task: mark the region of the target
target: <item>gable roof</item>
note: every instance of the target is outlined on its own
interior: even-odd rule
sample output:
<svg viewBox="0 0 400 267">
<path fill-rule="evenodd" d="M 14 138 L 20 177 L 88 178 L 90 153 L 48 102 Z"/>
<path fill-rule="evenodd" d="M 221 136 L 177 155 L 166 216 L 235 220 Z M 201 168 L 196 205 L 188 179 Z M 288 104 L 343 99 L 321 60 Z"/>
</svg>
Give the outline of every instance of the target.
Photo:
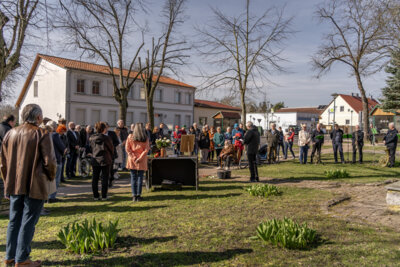
<svg viewBox="0 0 400 267">
<path fill-rule="evenodd" d="M 104 65 L 102 65 L 86 62 L 59 57 L 41 54 L 37 54 L 30 71 L 25 82 L 21 92 L 18 98 L 16 103 L 16 107 L 19 107 L 25 95 L 32 78 L 41 59 L 45 60 L 62 68 L 67 69 L 86 71 L 90 72 L 106 74 L 110 75 L 110 68 Z M 159 82 L 161 83 L 196 89 L 195 87 L 173 79 L 165 76 L 161 76 Z M 130 77 L 135 77 L 138 73 L 132 70 L 129 74 Z M 122 73 L 124 77 L 127 77 L 129 70 L 123 69 Z M 113 71 L 115 75 L 119 75 L 120 71 L 117 67 Z"/>
<path fill-rule="evenodd" d="M 353 110 L 358 113 L 362 111 L 363 109 L 362 104 L 362 100 L 360 96 L 352 95 L 338 94 L 337 97 L 342 97 L 345 102 L 348 103 Z M 368 104 L 369 110 L 372 110 L 376 105 L 380 105 L 378 101 L 372 98 L 368 98 Z M 333 100 L 331 100 L 331 101 L 325 108 L 321 113 L 321 114 L 326 111 L 333 102 Z"/>
<path fill-rule="evenodd" d="M 221 118 L 234 119 L 241 119 L 241 115 L 239 113 L 235 112 L 228 112 L 224 111 L 220 111 L 214 115 L 213 118 L 215 118 L 220 115 Z"/>
<path fill-rule="evenodd" d="M 213 108 L 216 109 L 224 109 L 228 110 L 241 111 L 241 108 L 223 104 L 218 102 L 205 100 L 195 99 L 194 102 L 195 107 Z"/>
<path fill-rule="evenodd" d="M 306 113 L 319 114 L 323 111 L 320 109 L 317 108 L 319 107 L 301 107 L 297 108 L 282 108 L 274 112 L 277 113 L 290 113 L 294 112 L 299 113 Z"/>
</svg>

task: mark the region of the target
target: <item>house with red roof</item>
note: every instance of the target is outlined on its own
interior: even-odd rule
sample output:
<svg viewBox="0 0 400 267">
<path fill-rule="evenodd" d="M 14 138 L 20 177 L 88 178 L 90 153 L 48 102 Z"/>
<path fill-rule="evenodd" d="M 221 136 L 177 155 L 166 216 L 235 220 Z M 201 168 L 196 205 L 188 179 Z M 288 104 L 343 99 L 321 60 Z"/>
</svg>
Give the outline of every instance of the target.
<svg viewBox="0 0 400 267">
<path fill-rule="evenodd" d="M 357 94 L 348 95 L 342 94 L 338 94 L 335 98 L 335 100 L 332 100 L 325 108 L 321 114 L 320 122 L 326 125 L 331 125 L 335 122 L 342 127 L 351 127 L 357 125 L 361 125 L 362 115 L 363 110 L 361 97 Z M 369 112 L 380 102 L 372 98 L 368 98 Z"/>
<path fill-rule="evenodd" d="M 119 106 L 113 96 L 113 85 L 110 70 L 107 66 L 76 60 L 53 56 L 38 54 L 35 59 L 16 103 L 16 107 L 21 111 L 27 104 L 34 103 L 41 106 L 44 116 L 56 121 L 60 118 L 64 118 L 68 121 L 73 121 L 77 124 L 84 125 L 92 125 L 98 121 L 107 121 L 111 126 L 115 126 L 119 116 Z M 172 129 L 173 125 L 191 124 L 193 119 L 195 87 L 165 76 L 160 78 L 159 86 L 155 93 L 154 102 L 155 112 L 155 125 L 164 122 Z M 147 113 L 144 88 L 141 81 L 137 80 L 128 96 L 127 125 L 138 122 L 147 122 Z M 133 77 L 134 73 L 123 70 L 123 76 L 131 75 Z M 119 75 L 119 70 L 115 69 L 114 74 Z"/>
<path fill-rule="evenodd" d="M 200 127 L 206 124 L 217 127 L 222 127 L 225 129 L 229 126 L 233 126 L 234 124 L 239 122 L 241 117 L 241 108 L 228 105 L 224 104 L 214 101 L 195 99 L 194 104 L 194 121 L 198 123 Z"/>
</svg>

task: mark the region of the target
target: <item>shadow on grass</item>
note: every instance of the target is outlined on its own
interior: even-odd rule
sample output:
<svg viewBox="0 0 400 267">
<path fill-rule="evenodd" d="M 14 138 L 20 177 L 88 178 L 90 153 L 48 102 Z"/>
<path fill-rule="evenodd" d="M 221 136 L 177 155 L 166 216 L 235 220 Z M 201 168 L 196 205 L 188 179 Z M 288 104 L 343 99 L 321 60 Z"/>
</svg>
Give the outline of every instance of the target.
<svg viewBox="0 0 400 267">
<path fill-rule="evenodd" d="M 153 253 L 147 253 L 131 257 L 116 257 L 104 259 L 95 259 L 84 261 L 85 260 L 62 261 L 44 261 L 42 265 L 61 266 L 133 266 L 176 266 L 199 265 L 203 265 L 228 260 L 238 255 L 250 253 L 254 251 L 250 249 L 232 249 L 220 252 L 205 252 L 201 251 L 185 252 L 175 252 Z"/>
<path fill-rule="evenodd" d="M 220 198 L 233 197 L 241 195 L 240 193 L 231 193 L 229 194 L 209 195 L 200 194 L 188 195 L 177 194 L 163 195 L 150 195 L 145 197 L 146 201 L 154 201 L 173 200 L 192 200 L 203 199 Z"/>
<path fill-rule="evenodd" d="M 142 238 L 130 236 L 121 236 L 123 237 L 119 237 L 117 241 L 116 246 L 118 248 L 124 247 L 129 248 L 135 245 L 146 245 L 158 242 L 159 243 L 168 242 L 177 238 L 176 236 L 156 237 L 146 238 Z"/>
<path fill-rule="evenodd" d="M 79 213 L 80 215 L 82 212 L 86 213 L 109 212 L 123 213 L 124 212 L 136 212 L 145 211 L 153 209 L 158 209 L 168 207 L 164 205 L 152 206 L 119 206 L 99 205 L 93 206 L 95 205 L 77 205 L 75 206 L 65 206 L 49 207 L 50 214 L 49 217 L 54 217 L 70 215 Z"/>
</svg>

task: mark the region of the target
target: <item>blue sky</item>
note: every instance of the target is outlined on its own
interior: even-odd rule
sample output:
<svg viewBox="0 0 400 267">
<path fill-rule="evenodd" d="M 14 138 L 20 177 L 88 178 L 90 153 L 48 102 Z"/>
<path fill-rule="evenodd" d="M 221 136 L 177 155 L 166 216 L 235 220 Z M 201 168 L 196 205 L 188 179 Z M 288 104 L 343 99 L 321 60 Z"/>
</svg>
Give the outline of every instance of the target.
<svg viewBox="0 0 400 267">
<path fill-rule="evenodd" d="M 315 74 L 311 68 L 310 59 L 312 55 L 323 41 L 323 33 L 329 30 L 329 26 L 325 24 L 320 24 L 314 15 L 316 6 L 324 2 L 323 0 L 283 0 L 279 1 L 263 0 L 251 0 L 252 14 L 259 14 L 272 5 L 285 5 L 285 13 L 287 17 L 294 17 L 292 28 L 297 32 L 287 40 L 285 49 L 281 56 L 289 60 L 284 65 L 289 73 L 275 74 L 268 78 L 275 83 L 266 86 L 267 99 L 273 103 L 284 101 L 286 106 L 292 107 L 311 106 L 326 104 L 331 100 L 331 94 L 335 92 L 349 94 L 358 92 L 355 79 L 349 75 L 350 71 L 347 67 L 341 64 L 336 64 L 328 74 L 319 79 L 314 78 Z M 187 19 L 179 30 L 189 40 L 193 40 L 196 35 L 193 28 L 196 25 L 201 25 L 208 22 L 212 19 L 212 13 L 209 7 L 216 7 L 228 15 L 235 15 L 243 12 L 245 5 L 245 0 L 188 0 L 186 7 Z M 210 68 L 203 60 L 192 51 L 189 64 L 181 69 L 180 80 L 195 86 L 199 86 L 200 80 L 194 77 L 197 73 L 197 68 Z M 364 85 L 368 94 L 372 94 L 376 98 L 380 98 L 380 90 L 385 84 L 385 73 L 383 72 L 364 79 Z M 152 0 L 148 5 L 155 12 L 149 16 L 143 16 L 149 23 L 152 32 L 157 32 L 160 19 L 158 15 L 161 0 Z M 63 51 L 56 45 L 58 34 L 52 36 L 52 46 L 45 53 L 73 58 L 78 58 L 80 53 L 76 51 Z M 221 98 L 224 94 L 221 89 L 210 93 L 201 95 L 198 98 L 207 99 Z M 16 88 L 16 95 L 18 95 L 23 83 L 23 78 Z M 253 98 L 264 100 L 264 95 L 260 96 L 257 95 Z"/>
</svg>

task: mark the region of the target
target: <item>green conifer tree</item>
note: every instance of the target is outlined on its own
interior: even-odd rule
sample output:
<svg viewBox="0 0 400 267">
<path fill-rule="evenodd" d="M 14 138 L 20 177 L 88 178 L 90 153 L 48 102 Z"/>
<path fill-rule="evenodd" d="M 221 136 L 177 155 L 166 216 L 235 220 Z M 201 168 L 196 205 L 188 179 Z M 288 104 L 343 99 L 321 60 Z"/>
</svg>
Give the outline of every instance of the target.
<svg viewBox="0 0 400 267">
<path fill-rule="evenodd" d="M 381 99 L 382 103 L 382 108 L 386 111 L 393 111 L 400 110 L 400 48 L 393 51 L 391 56 L 391 60 L 389 64 L 385 70 L 389 75 L 388 79 L 386 81 L 387 85 L 382 91 L 383 98 Z"/>
</svg>

